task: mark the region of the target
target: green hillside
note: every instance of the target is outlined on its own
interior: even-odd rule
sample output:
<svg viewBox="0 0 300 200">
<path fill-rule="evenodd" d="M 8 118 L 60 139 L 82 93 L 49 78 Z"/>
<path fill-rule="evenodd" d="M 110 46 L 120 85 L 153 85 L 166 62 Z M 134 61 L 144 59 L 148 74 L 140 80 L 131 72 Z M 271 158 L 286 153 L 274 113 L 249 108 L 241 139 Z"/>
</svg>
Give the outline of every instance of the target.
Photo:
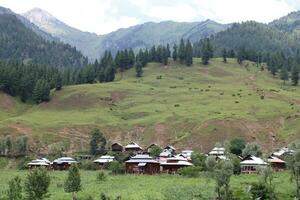
<svg viewBox="0 0 300 200">
<path fill-rule="evenodd" d="M 249 141 L 256 141 L 261 144 L 267 149 L 271 149 L 273 135 L 276 140 L 273 146 L 280 146 L 299 137 L 300 123 L 300 88 L 285 85 L 277 78 L 272 77 L 268 72 L 262 71 L 252 63 L 245 62 L 243 66 L 238 65 L 234 59 L 225 64 L 219 59 L 215 59 L 207 66 L 200 65 L 200 59 L 195 59 L 193 67 L 187 67 L 171 62 L 169 66 L 151 63 L 144 69 L 144 77 L 137 79 L 133 68 L 122 74 L 118 74 L 116 82 L 99 84 L 69 86 L 58 92 L 54 91 L 50 102 L 32 106 L 24 104 L 3 94 L 0 95 L 0 131 L 1 135 L 10 134 L 23 134 L 27 135 L 34 147 L 38 147 L 42 152 L 49 150 L 54 143 L 63 143 L 68 150 L 80 150 L 85 148 L 88 142 L 88 133 L 92 127 L 99 127 L 111 141 L 118 141 L 125 143 L 133 140 L 145 146 L 151 142 L 155 142 L 163 145 L 172 144 L 179 148 L 193 148 L 205 151 L 212 147 L 216 142 L 239 136 L 243 137 Z"/>
</svg>

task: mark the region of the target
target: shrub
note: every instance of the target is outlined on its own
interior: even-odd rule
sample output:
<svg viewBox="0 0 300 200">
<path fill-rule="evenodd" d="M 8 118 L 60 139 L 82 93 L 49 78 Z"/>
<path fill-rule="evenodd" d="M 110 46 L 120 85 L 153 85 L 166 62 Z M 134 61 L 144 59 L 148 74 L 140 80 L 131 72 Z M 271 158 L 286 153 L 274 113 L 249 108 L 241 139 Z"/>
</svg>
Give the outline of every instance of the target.
<svg viewBox="0 0 300 200">
<path fill-rule="evenodd" d="M 98 183 L 99 182 L 103 182 L 107 180 L 107 178 L 106 174 L 102 171 L 100 171 L 97 175 L 96 179 Z"/>
<path fill-rule="evenodd" d="M 97 170 L 98 168 L 98 166 L 92 161 L 89 160 L 85 160 L 81 162 L 79 166 L 80 169 L 85 170 Z"/>
<path fill-rule="evenodd" d="M 28 174 L 25 180 L 24 189 L 26 194 L 26 198 L 32 200 L 40 200 L 45 199 L 48 195 L 47 196 L 49 185 L 50 187 L 50 177 L 46 169 L 35 169 Z"/>
<path fill-rule="evenodd" d="M 180 171 L 178 171 L 180 175 L 187 177 L 199 177 L 200 175 L 201 167 L 193 166 L 188 166 L 190 167 L 185 167 L 178 170 Z"/>
<path fill-rule="evenodd" d="M 109 170 L 111 170 L 112 174 L 123 174 L 125 172 L 124 167 L 122 164 L 116 161 L 115 161 L 111 162 L 111 163 L 109 167 Z"/>
<path fill-rule="evenodd" d="M 250 192 L 252 196 L 253 200 L 254 199 L 266 200 L 269 199 L 269 194 L 268 189 L 266 185 L 260 182 L 258 183 L 253 183 L 251 186 Z"/>
</svg>

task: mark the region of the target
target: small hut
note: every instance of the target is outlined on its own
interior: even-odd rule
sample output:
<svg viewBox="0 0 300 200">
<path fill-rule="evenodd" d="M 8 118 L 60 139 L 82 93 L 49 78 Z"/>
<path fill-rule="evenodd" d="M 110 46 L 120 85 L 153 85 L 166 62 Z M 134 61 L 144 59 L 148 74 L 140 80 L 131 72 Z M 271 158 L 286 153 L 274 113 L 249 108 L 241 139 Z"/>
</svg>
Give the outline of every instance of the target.
<svg viewBox="0 0 300 200">
<path fill-rule="evenodd" d="M 192 163 L 188 162 L 187 158 L 185 158 L 181 156 L 174 156 L 176 157 L 167 158 L 165 162 L 161 162 L 160 164 L 162 168 L 162 171 L 166 173 L 173 174 L 177 173 L 177 171 L 181 168 L 190 166 L 194 165 Z"/>
<path fill-rule="evenodd" d="M 143 149 L 137 144 L 133 142 L 129 143 L 129 144 L 125 146 L 125 151 L 128 152 L 138 154 L 138 153 L 142 153 L 143 151 Z"/>
<path fill-rule="evenodd" d="M 223 152 L 225 152 L 225 148 L 223 147 L 215 147 L 207 154 L 210 156 L 222 156 L 226 154 Z"/>
<path fill-rule="evenodd" d="M 119 143 L 115 143 L 111 145 L 111 150 L 114 152 L 123 152 L 124 147 Z"/>
<path fill-rule="evenodd" d="M 272 156 L 270 156 L 267 161 L 269 163 L 273 170 L 274 171 L 279 172 L 277 171 L 282 171 L 286 169 L 286 162 L 276 157 Z"/>
<path fill-rule="evenodd" d="M 129 160 L 125 162 L 126 173 L 133 174 L 150 174 L 150 175 L 159 173 L 160 171 L 160 166 L 159 162 L 151 157 L 147 154 L 142 154 L 144 155 L 137 155 L 133 157 Z"/>
<path fill-rule="evenodd" d="M 265 162 L 260 158 L 255 156 L 250 155 L 246 157 L 240 162 L 241 169 L 241 173 L 251 174 L 253 173 L 257 173 L 260 168 L 262 168 L 267 167 L 267 163 Z"/>
<path fill-rule="evenodd" d="M 102 156 L 99 158 L 95 160 L 94 159 L 94 163 L 99 164 L 97 165 L 103 166 L 108 164 L 114 161 L 115 159 L 115 157 L 113 156 L 107 155 L 103 155 L 105 156 Z"/>
<path fill-rule="evenodd" d="M 37 159 L 33 160 L 27 164 L 27 165 L 29 169 L 38 168 L 48 168 L 48 169 L 50 168 L 52 163 L 47 159 L 45 158 L 40 158 L 42 159 Z"/>
<path fill-rule="evenodd" d="M 55 160 L 54 160 L 52 165 L 53 169 L 58 170 L 67 170 L 69 169 L 71 165 L 79 163 L 77 161 L 70 157 L 62 157 L 60 158 L 59 158 Z"/>
</svg>

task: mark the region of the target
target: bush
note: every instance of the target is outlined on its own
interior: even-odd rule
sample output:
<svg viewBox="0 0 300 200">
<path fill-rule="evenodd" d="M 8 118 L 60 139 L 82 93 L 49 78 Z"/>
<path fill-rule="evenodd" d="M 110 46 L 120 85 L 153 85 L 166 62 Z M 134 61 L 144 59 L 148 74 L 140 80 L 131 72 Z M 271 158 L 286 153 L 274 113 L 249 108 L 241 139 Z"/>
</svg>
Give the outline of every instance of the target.
<svg viewBox="0 0 300 200">
<path fill-rule="evenodd" d="M 98 183 L 99 182 L 103 182 L 107 180 L 107 178 L 106 174 L 102 171 L 100 171 L 97 175 L 96 179 Z"/>
<path fill-rule="evenodd" d="M 266 185 L 260 182 L 259 183 L 255 183 L 251 185 L 250 194 L 251 192 L 252 198 L 252 199 L 256 199 L 265 200 L 270 199 L 269 196 L 269 191 Z"/>
<path fill-rule="evenodd" d="M 97 163 L 96 165 L 93 161 L 87 160 L 85 160 L 81 162 L 79 166 L 80 169 L 85 170 L 97 170 L 98 168 Z"/>
<path fill-rule="evenodd" d="M 188 166 L 190 167 L 185 167 L 178 170 L 180 171 L 178 171 L 180 175 L 187 177 L 198 177 L 200 176 L 200 172 L 202 169 L 201 167 L 195 166 Z"/>
<path fill-rule="evenodd" d="M 116 161 L 115 161 L 111 162 L 111 163 L 109 167 L 109 170 L 111 170 L 112 174 L 123 174 L 125 173 L 124 166 L 120 163 Z"/>
</svg>

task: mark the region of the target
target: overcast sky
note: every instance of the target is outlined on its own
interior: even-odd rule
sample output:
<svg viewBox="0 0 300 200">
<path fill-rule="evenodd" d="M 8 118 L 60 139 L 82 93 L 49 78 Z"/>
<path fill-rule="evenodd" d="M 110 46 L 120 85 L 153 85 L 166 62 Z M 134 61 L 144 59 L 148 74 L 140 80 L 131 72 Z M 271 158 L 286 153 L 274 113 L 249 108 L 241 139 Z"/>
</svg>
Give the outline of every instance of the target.
<svg viewBox="0 0 300 200">
<path fill-rule="evenodd" d="M 94 32 L 100 34 L 104 34 L 118 29 L 123 28 L 149 21 L 153 21 L 157 22 L 166 20 L 181 21 L 201 21 L 207 19 L 211 19 L 221 23 L 227 23 L 244 21 L 249 20 L 253 20 L 261 22 L 268 22 L 285 15 L 293 11 L 300 10 L 300 0 L 0 0 L 0 6 L 7 7 L 18 13 L 22 13 L 35 7 L 43 9 L 47 11 L 62 21 L 74 27 L 84 31 Z"/>
</svg>

